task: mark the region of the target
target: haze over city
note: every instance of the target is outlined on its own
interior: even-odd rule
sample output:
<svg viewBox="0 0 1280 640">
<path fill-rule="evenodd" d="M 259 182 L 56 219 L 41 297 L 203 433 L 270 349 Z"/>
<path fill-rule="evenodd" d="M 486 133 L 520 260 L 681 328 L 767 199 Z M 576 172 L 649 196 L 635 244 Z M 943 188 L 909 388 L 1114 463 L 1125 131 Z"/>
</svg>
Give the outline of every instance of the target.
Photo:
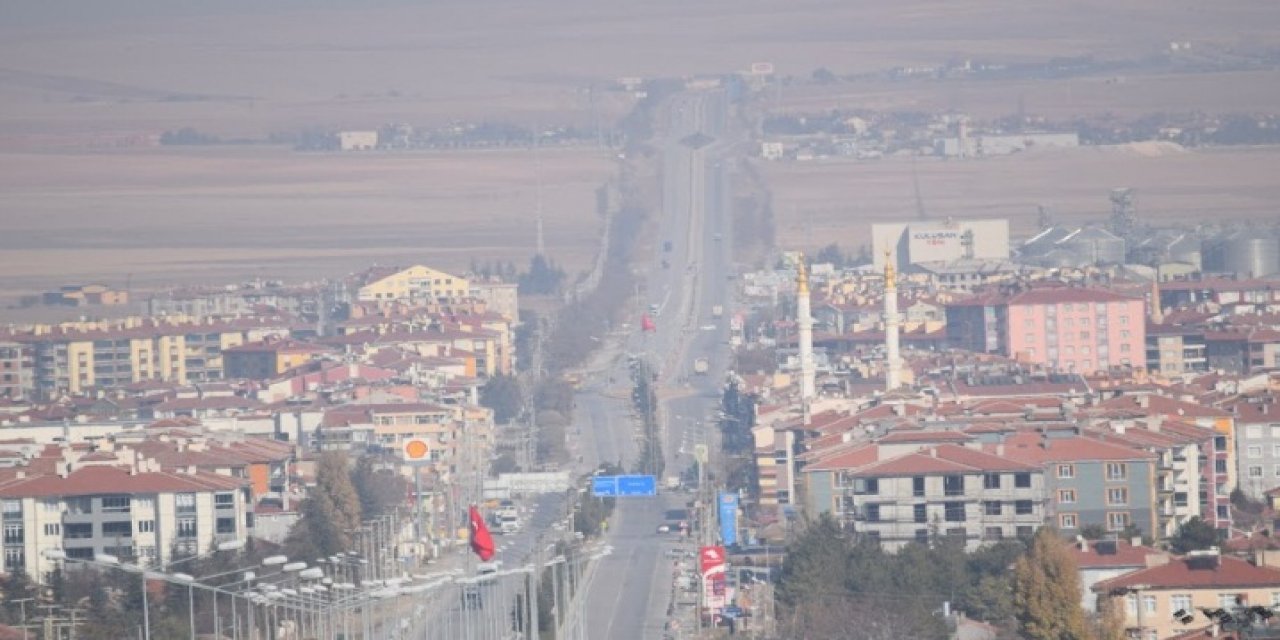
<svg viewBox="0 0 1280 640">
<path fill-rule="evenodd" d="M 405 0 L 0 2 L 0 461 L 5 532 L 0 567 L 0 637 L 549 639 L 880 638 L 1068 639 L 1280 637 L 1275 529 L 1280 450 L 1280 5 L 1266 0 L 1086 0 L 1068 3 L 924 0 L 411 2 Z"/>
</svg>

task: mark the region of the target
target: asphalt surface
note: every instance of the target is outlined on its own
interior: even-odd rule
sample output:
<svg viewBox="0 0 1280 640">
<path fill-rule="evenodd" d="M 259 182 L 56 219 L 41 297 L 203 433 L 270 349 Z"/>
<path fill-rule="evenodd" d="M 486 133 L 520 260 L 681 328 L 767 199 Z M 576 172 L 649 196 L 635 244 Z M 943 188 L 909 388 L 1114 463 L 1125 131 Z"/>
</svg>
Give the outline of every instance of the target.
<svg viewBox="0 0 1280 640">
<path fill-rule="evenodd" d="M 732 148 L 726 95 L 718 91 L 683 93 L 671 99 L 661 113 L 663 166 L 663 205 L 654 252 L 640 267 L 646 284 L 642 308 L 637 309 L 631 332 L 601 354 L 605 367 L 589 377 L 598 382 L 579 393 L 576 423 L 583 430 L 578 451 L 587 459 L 632 464 L 636 458 L 636 421 L 630 417 L 628 354 L 646 358 L 659 374 L 660 423 L 662 427 L 667 476 L 677 475 L 693 464 L 693 445 L 705 443 L 713 454 L 718 449 L 714 424 L 709 419 L 716 410 L 726 364 L 730 294 L 731 238 L 728 186 Z M 673 535 L 656 533 L 667 509 L 683 508 L 691 495 L 677 492 L 650 498 L 620 499 L 607 538 L 614 552 L 600 561 L 587 600 L 587 637 L 626 640 L 661 638 L 670 619 L 672 562 L 665 553 L 681 542 Z M 640 313 L 656 307 L 656 332 L 640 333 Z M 706 357 L 711 367 L 706 376 L 693 373 L 693 361 Z M 726 307 L 723 318 L 711 318 L 714 304 Z"/>
</svg>

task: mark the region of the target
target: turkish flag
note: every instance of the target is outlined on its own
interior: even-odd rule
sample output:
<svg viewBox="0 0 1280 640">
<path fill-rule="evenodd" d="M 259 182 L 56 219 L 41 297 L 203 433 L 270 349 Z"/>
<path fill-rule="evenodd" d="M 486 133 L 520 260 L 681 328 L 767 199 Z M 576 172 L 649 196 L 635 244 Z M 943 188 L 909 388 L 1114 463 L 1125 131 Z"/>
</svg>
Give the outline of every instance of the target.
<svg viewBox="0 0 1280 640">
<path fill-rule="evenodd" d="M 488 562 L 495 554 L 495 546 L 491 535 L 478 509 L 474 505 L 469 508 L 471 539 L 471 545 L 472 549 L 482 561 Z"/>
</svg>

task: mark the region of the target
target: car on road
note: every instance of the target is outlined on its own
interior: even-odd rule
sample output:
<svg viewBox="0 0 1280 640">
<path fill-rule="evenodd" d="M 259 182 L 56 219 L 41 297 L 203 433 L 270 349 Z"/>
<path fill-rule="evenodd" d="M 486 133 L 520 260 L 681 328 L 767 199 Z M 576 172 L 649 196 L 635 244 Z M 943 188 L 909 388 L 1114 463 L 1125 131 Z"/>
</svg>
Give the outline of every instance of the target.
<svg viewBox="0 0 1280 640">
<path fill-rule="evenodd" d="M 658 525 L 656 531 L 657 534 L 666 534 L 671 533 L 672 529 L 671 525 L 668 523 L 663 523 Z"/>
</svg>

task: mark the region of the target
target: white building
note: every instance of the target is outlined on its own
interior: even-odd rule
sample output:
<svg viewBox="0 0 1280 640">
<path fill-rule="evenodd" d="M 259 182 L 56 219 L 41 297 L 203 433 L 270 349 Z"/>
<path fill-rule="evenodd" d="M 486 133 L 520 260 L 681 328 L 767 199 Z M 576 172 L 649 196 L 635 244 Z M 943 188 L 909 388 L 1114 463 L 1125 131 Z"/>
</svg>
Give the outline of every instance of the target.
<svg viewBox="0 0 1280 640">
<path fill-rule="evenodd" d="M 130 470 L 111 466 L 89 466 L 74 471 L 27 477 L 22 471 L 0 485 L 0 516 L 3 520 L 3 556 L 0 568 L 5 574 L 21 569 L 41 582 L 59 563 L 42 555 L 47 550 L 62 550 L 69 559 L 92 559 L 95 554 L 111 554 L 125 561 L 154 565 L 169 563 L 175 550 L 185 555 L 204 553 L 220 542 L 247 539 L 251 525 L 247 516 L 250 497 L 249 480 L 207 473 L 178 473 Z"/>
<path fill-rule="evenodd" d="M 378 131 L 342 131 L 337 134 L 339 144 L 339 148 L 343 151 L 368 150 L 372 150 L 376 148 L 378 144 Z"/>
<path fill-rule="evenodd" d="M 890 251 L 896 258 L 896 269 L 907 270 L 911 265 L 962 260 L 1006 260 L 1010 257 L 1009 224 L 1006 219 L 984 219 L 962 220 L 948 218 L 944 220 L 878 223 L 872 225 L 872 250 L 875 270 L 884 269 L 885 251 Z"/>
</svg>

